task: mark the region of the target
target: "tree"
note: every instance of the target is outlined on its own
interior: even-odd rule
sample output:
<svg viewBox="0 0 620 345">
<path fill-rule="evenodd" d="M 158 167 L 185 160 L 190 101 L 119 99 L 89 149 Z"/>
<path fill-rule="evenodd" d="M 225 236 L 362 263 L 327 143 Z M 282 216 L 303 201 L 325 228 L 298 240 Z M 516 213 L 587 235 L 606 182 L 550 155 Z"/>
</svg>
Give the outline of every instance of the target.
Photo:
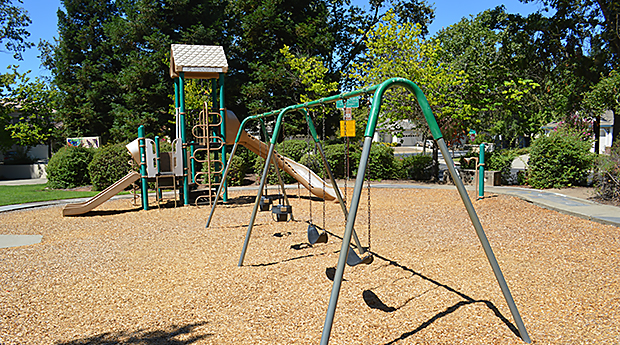
<svg viewBox="0 0 620 345">
<path fill-rule="evenodd" d="M 56 96 L 56 90 L 43 80 L 37 77 L 33 81 L 28 77 L 29 71 L 25 73 L 19 73 L 14 65 L 13 72 L 5 75 L 8 79 L 6 87 L 1 94 L 6 101 L 3 113 L 18 113 L 19 117 L 17 121 L 12 122 L 6 121 L 2 129 L 11 140 L 3 146 L 7 147 L 9 143 L 25 147 L 27 152 L 30 148 L 40 144 L 50 144 L 50 140 L 54 134 L 54 111 Z"/>
<path fill-rule="evenodd" d="M 58 10 L 58 21 L 59 41 L 51 49 L 44 62 L 51 71 L 56 85 L 60 93 L 58 116 L 63 124 L 64 134 L 68 136 L 101 136 L 104 143 L 109 139 L 114 120 L 112 115 L 113 103 L 120 95 L 121 91 L 111 79 L 119 72 L 121 63 L 120 57 L 115 55 L 115 47 L 111 45 L 106 35 L 104 25 L 110 22 L 118 12 L 114 2 L 110 0 L 99 1 L 91 0 L 63 0 L 64 11 Z"/>
<path fill-rule="evenodd" d="M 228 57 L 229 69 L 225 84 L 227 106 L 242 117 L 290 105 L 305 91 L 288 78 L 283 56 L 279 51 L 285 45 L 305 56 L 318 56 L 328 69 L 326 77 L 330 83 L 340 79 L 340 70 L 363 52 L 363 46 L 358 46 L 365 31 L 376 18 L 385 1 L 372 2 L 372 11 L 367 13 L 345 1 L 306 0 L 293 2 L 280 0 L 150 0 L 94 1 L 63 0 L 65 11 L 59 11 L 59 42 L 42 47 L 46 64 L 51 70 L 61 95 L 60 115 L 67 135 L 100 135 L 104 141 L 120 141 L 134 136 L 137 125 L 144 125 L 149 136 L 171 133 L 170 95 L 174 89 L 168 73 L 170 43 L 222 45 Z M 397 7 L 403 21 L 419 19 L 425 26 L 433 12 L 430 8 L 417 0 L 391 0 L 391 4 Z"/>
<path fill-rule="evenodd" d="M 369 2 L 369 11 L 365 10 L 344 0 L 329 1 L 321 0 L 286 1 L 280 0 L 240 0 L 232 3 L 229 12 L 230 23 L 235 24 L 227 26 L 227 34 L 231 35 L 232 41 L 229 51 L 231 69 L 229 85 L 236 85 L 227 90 L 228 97 L 238 100 L 235 104 L 228 105 L 239 114 L 255 114 L 288 106 L 305 91 L 291 79 L 281 78 L 287 74 L 283 57 L 278 51 L 286 45 L 291 51 L 309 57 L 316 57 L 323 62 L 328 71 L 326 75 L 328 82 L 340 81 L 341 88 L 350 88 L 355 86 L 355 81 L 347 78 L 346 72 L 353 61 L 362 56 L 366 48 L 364 40 L 373 26 L 380 19 L 386 8 L 394 7 L 399 21 L 406 22 L 413 21 L 420 22 L 423 32 L 432 18 L 433 10 L 423 1 L 382 0 Z"/>
<path fill-rule="evenodd" d="M 518 71 L 521 78 L 532 80 L 541 86 L 533 93 L 540 104 L 540 118 L 555 120 L 563 118 L 569 114 L 575 114 L 582 108 L 583 96 L 594 85 L 599 81 L 601 74 L 609 73 L 610 69 L 617 65 L 618 56 L 614 49 L 615 39 L 610 39 L 610 31 L 607 23 L 608 15 L 615 10 L 614 19 L 617 13 L 617 4 L 613 1 L 551 1 L 543 0 L 543 9 L 526 17 L 511 14 L 503 26 L 507 32 L 505 45 L 512 56 L 510 65 L 513 70 Z"/>
<path fill-rule="evenodd" d="M 291 84 L 300 89 L 299 98 L 294 99 L 295 103 L 300 103 L 307 102 L 326 97 L 332 94 L 338 90 L 338 81 L 330 81 L 327 75 L 328 70 L 318 56 L 308 57 L 300 54 L 294 55 L 290 52 L 290 47 L 286 46 L 279 51 L 283 54 L 287 68 L 287 78 L 291 80 Z M 288 133 L 303 132 L 307 125 L 305 119 L 300 118 L 296 120 L 284 122 L 285 130 Z M 321 107 L 320 115 L 315 117 L 315 121 L 323 120 L 328 121 L 327 116 L 327 109 Z M 337 117 L 330 117 L 330 128 L 337 121 Z M 321 127 L 317 129 L 321 132 Z"/>
<path fill-rule="evenodd" d="M 63 0 L 65 11 L 58 11 L 60 39 L 55 45 L 47 47 L 45 64 L 50 68 L 61 95 L 60 115 L 67 135 L 100 135 L 103 142 L 117 142 L 135 137 L 138 125 L 144 125 L 148 136 L 171 134 L 171 127 L 174 123 L 170 109 L 170 95 L 173 89 L 169 71 L 170 43 L 203 44 L 215 45 L 224 43 L 223 17 L 226 2 L 217 0 L 207 2 L 196 0 L 181 1 L 167 0 L 114 1 L 110 0 L 100 1 Z"/>
<path fill-rule="evenodd" d="M 34 45 L 34 44 L 26 40 L 30 35 L 26 28 L 31 22 L 31 21 L 26 10 L 13 4 L 16 2 L 20 4 L 23 3 L 22 0 L 0 0 L 0 44 L 4 46 L 7 52 L 13 52 L 13 57 L 17 60 L 22 60 L 22 52 Z"/>
<path fill-rule="evenodd" d="M 124 57 L 119 72 L 112 81 L 122 92 L 114 102 L 112 113 L 114 120 L 114 126 L 111 132 L 113 140 L 135 137 L 138 125 L 144 125 L 149 135 L 171 134 L 174 126 L 174 112 L 170 111 L 170 96 L 173 91 L 172 80 L 169 75 L 169 53 L 171 43 L 211 45 L 228 45 L 224 29 L 224 24 L 227 2 L 222 0 L 194 0 L 182 1 L 168 0 L 145 1 L 124 1 L 118 5 L 119 13 L 106 27 L 106 32 L 109 36 L 111 44 L 119 50 L 118 55 Z M 203 102 L 197 101 L 195 109 L 191 103 L 187 103 L 187 111 L 200 110 Z M 204 94 L 204 90 L 197 89 L 202 82 L 189 82 L 187 86 L 194 85 L 195 90 Z M 192 100 L 190 88 L 187 101 Z"/>
<path fill-rule="evenodd" d="M 602 78 L 600 82 L 593 86 L 591 90 L 585 95 L 584 108 L 589 112 L 593 113 L 596 117 L 600 119 L 600 115 L 607 110 L 611 110 L 614 115 L 612 146 L 619 146 L 620 141 L 620 74 L 617 70 L 613 70 L 610 74 Z"/>
<path fill-rule="evenodd" d="M 466 81 L 463 71 L 441 63 L 441 47 L 437 39 L 424 39 L 422 33 L 420 25 L 411 23 L 399 24 L 393 12 L 389 11 L 381 22 L 374 26 L 365 43 L 368 49 L 362 61 L 353 64 L 352 77 L 361 81 L 367 86 L 380 83 L 392 77 L 402 77 L 414 81 L 423 91 L 435 115 L 442 130 L 451 129 L 452 133 L 456 132 L 455 127 L 470 117 L 469 108 L 463 106 L 462 98 L 454 97 L 453 91 Z M 385 102 L 382 122 L 384 126 L 390 126 L 401 120 L 408 120 L 414 123 L 424 123 L 423 117 L 414 95 L 401 89 L 391 91 Z M 433 156 L 437 162 L 437 148 L 435 144 L 433 151 Z M 425 124 L 420 128 L 427 128 Z"/>
<path fill-rule="evenodd" d="M 13 58 L 17 60 L 22 60 L 22 52 L 34 45 L 26 40 L 31 35 L 26 29 L 31 22 L 27 12 L 23 8 L 16 6 L 14 1 L 10 0 L 0 0 L 0 46 L 4 46 L 5 51 L 0 50 L 5 53 L 13 52 Z M 11 101 L 5 99 L 0 106 L 0 150 L 4 151 L 10 148 L 13 144 L 13 140 L 10 133 L 5 128 L 9 123 L 11 119 L 9 115 L 11 111 Z M 13 73 L 6 73 L 0 74 L 0 93 L 4 98 L 10 90 L 10 86 L 14 81 L 16 77 L 15 69 L 18 67 L 13 65 Z M 22 0 L 17 0 L 17 3 L 21 4 Z"/>
<path fill-rule="evenodd" d="M 617 67 L 620 60 L 620 37 L 619 33 L 620 17 L 620 2 L 613 0 L 587 0 L 583 1 L 573 0 L 562 1 L 542 0 L 543 11 L 553 10 L 553 16 L 544 19 L 540 11 L 531 15 L 528 20 L 536 26 L 545 27 L 540 33 L 540 40 L 550 44 L 544 48 L 551 55 L 566 55 L 576 57 L 589 55 L 597 57 L 599 63 L 608 64 L 613 67 Z M 536 0 L 521 0 L 526 3 L 533 2 Z"/>
</svg>

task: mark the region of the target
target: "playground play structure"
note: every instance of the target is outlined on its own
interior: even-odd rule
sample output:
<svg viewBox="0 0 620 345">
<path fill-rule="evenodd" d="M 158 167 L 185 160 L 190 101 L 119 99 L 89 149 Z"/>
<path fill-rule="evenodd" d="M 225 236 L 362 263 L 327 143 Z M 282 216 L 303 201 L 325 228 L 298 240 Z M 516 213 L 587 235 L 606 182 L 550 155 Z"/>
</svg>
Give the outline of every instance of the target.
<svg viewBox="0 0 620 345">
<path fill-rule="evenodd" d="M 144 127 L 138 128 L 138 138 L 126 146 L 133 158 L 140 167 L 140 173 L 130 173 L 86 202 L 67 205 L 63 211 L 63 216 L 72 216 L 87 213 L 140 179 L 142 206 L 146 211 L 149 207 L 148 196 L 148 182 L 155 182 L 157 202 L 161 201 L 163 188 L 174 188 L 175 202 L 178 188 L 184 205 L 189 205 L 193 193 L 195 203 L 202 198 L 212 201 L 215 185 L 222 181 L 223 200 L 227 202 L 227 192 L 226 179 L 222 177 L 226 154 L 226 146 L 234 143 L 240 124 L 235 114 L 231 111 L 226 111 L 224 107 L 224 75 L 227 70 L 227 61 L 222 47 L 215 46 L 171 45 L 171 75 L 174 79 L 175 93 L 175 138 L 172 142 L 172 152 L 160 152 L 160 142 L 158 137 L 153 140 L 145 137 Z M 210 110 L 206 103 L 200 113 L 196 124 L 192 126 L 193 141 L 188 142 L 184 96 L 184 82 L 185 78 L 208 79 L 212 80 L 212 104 L 218 104 L 217 111 Z M 324 185 L 323 180 L 310 169 L 288 158 L 275 153 L 274 160 L 279 168 L 285 171 L 318 197 L 333 201 L 336 197 L 334 190 L 329 185 L 324 188 L 315 187 Z M 269 150 L 268 145 L 244 131 L 240 131 L 237 140 L 239 144 L 265 159 Z M 196 168 L 199 164 L 206 168 L 206 172 Z"/>
<path fill-rule="evenodd" d="M 198 187 L 206 185 L 209 199 L 214 198 L 207 225 L 211 222 L 220 194 L 223 201 L 227 200 L 226 176 L 230 168 L 230 161 L 225 165 L 226 146 L 234 144 L 230 156 L 234 156 L 238 145 L 243 145 L 266 160 L 238 265 L 242 267 L 258 210 L 265 201 L 263 193 L 271 164 L 279 175 L 279 169 L 287 171 L 315 195 L 325 199 L 338 199 L 346 220 L 346 224 L 320 343 L 328 345 L 346 264 L 352 252 L 351 244 L 352 238 L 363 257 L 349 264 L 370 263 L 371 257 L 359 243 L 354 228 L 364 182 L 366 177 L 370 152 L 384 95 L 391 88 L 400 87 L 412 92 L 416 98 L 433 137 L 442 153 L 453 181 L 464 205 L 522 338 L 527 343 L 531 342 L 521 317 L 473 205 L 457 172 L 437 122 L 421 89 L 411 81 L 401 78 L 392 78 L 380 84 L 357 90 L 245 118 L 240 125 L 232 112 L 227 112 L 224 106 L 224 74 L 228 68 L 222 47 L 172 45 L 170 76 L 175 77 L 176 140 L 173 144 L 174 149 L 171 159 L 173 180 L 182 180 L 182 193 L 185 205 L 189 204 L 190 185 Z M 373 99 L 365 132 L 362 152 L 349 208 L 344 202 L 324 154 L 308 109 L 372 93 Z M 285 117 L 297 112 L 305 116 L 312 138 L 317 145 L 332 184 L 328 185 L 308 168 L 275 153 L 276 142 Z M 205 107 L 204 120 L 194 127 L 198 143 L 193 146 L 186 142 L 185 125 L 184 78 L 213 79 L 213 104 L 216 104 L 219 89 L 219 109 L 209 113 Z M 100 193 L 106 195 L 94 197 L 90 204 L 97 206 L 129 180 L 142 179 L 143 208 L 148 209 L 148 200 L 146 191 L 148 178 L 160 174 L 159 155 L 152 157 L 153 148 L 140 129 L 137 141 L 141 175 L 131 174 L 117 182 L 118 186 Z M 248 121 L 261 120 L 270 117 L 276 117 L 269 146 L 247 134 L 244 128 Z M 206 156 L 214 159 L 206 164 L 209 168 L 208 172 L 196 171 L 193 167 L 199 150 L 208 150 Z M 308 230 L 309 239 L 324 236 L 316 228 L 312 229 L 310 224 Z M 201 184 L 199 175 L 215 175 L 215 179 L 203 178 Z M 277 205 L 280 211 L 286 213 L 288 205 Z M 213 188 L 212 179 L 218 184 L 217 191 L 212 195 Z M 282 197 L 286 200 L 286 194 L 280 178 Z M 288 220 L 287 216 L 279 220 Z"/>
</svg>

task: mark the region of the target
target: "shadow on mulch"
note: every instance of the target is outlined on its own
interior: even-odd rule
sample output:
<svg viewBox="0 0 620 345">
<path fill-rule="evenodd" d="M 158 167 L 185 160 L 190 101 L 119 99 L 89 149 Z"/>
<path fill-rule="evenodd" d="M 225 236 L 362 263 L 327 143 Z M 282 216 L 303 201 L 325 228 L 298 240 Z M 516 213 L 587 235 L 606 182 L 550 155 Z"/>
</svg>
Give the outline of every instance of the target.
<svg viewBox="0 0 620 345">
<path fill-rule="evenodd" d="M 138 208 L 119 210 L 92 210 L 84 214 L 72 215 L 66 217 L 87 217 L 102 216 L 117 215 L 135 212 L 142 211 L 142 208 Z"/>
<path fill-rule="evenodd" d="M 416 276 L 435 285 L 435 287 L 431 288 L 419 295 L 413 296 L 397 307 L 386 305 L 375 292 L 369 289 L 363 291 L 362 296 L 364 301 L 369 308 L 380 310 L 389 313 L 399 310 L 410 302 L 435 289 L 442 288 L 459 296 L 463 300 L 449 307 L 433 316 L 411 331 L 403 333 L 398 337 L 384 344 L 385 345 L 394 344 L 411 336 L 423 330 L 438 320 L 453 313 L 461 307 L 476 303 L 482 303 L 495 314 L 495 316 L 507 326 L 513 334 L 520 338 L 519 332 L 516 326 L 502 314 L 498 308 L 490 300 L 477 300 L 449 286 L 416 271 L 395 261 L 374 252 L 368 251 L 376 258 L 385 261 L 389 265 L 394 266 L 412 274 L 408 279 Z M 319 256 L 325 255 L 328 253 L 320 253 L 318 254 L 311 254 L 290 258 L 276 262 L 263 263 L 248 265 L 254 267 L 269 266 L 279 264 L 285 262 Z M 325 272 L 327 277 L 330 281 L 334 281 L 336 267 L 328 267 Z M 290 249 L 299 250 L 313 247 L 307 243 L 293 244 Z M 325 230 L 330 235 L 342 240 L 341 237 Z M 284 237 L 288 234 L 278 233 L 273 236 L 280 237 Z M 339 253 L 341 250 L 337 250 L 332 253 Z"/>
<path fill-rule="evenodd" d="M 107 345 L 136 344 L 153 345 L 164 344 L 179 345 L 192 344 L 215 334 L 210 333 L 203 335 L 199 335 L 191 336 L 192 332 L 198 327 L 206 324 L 206 322 L 201 322 L 182 326 L 173 326 L 167 330 L 155 330 L 151 331 L 143 330 L 139 330 L 131 332 L 127 331 L 111 332 L 102 333 L 91 337 L 79 339 L 67 342 L 58 343 L 58 345 Z M 183 336 L 184 340 L 174 339 L 179 336 Z"/>
<path fill-rule="evenodd" d="M 389 265 L 397 267 L 413 274 L 410 278 L 417 276 L 435 285 L 434 289 L 430 289 L 420 295 L 411 297 L 401 305 L 396 307 L 385 305 L 375 293 L 370 290 L 365 290 L 362 295 L 365 302 L 370 308 L 381 310 L 385 312 L 393 312 L 403 307 L 411 301 L 422 296 L 427 292 L 437 288 L 443 288 L 459 296 L 464 300 L 457 303 L 436 314 L 413 330 L 402 334 L 397 338 L 389 342 L 385 343 L 385 345 L 396 343 L 413 335 L 423 330 L 436 321 L 458 310 L 460 307 L 476 303 L 483 303 L 518 337 L 520 337 L 517 327 L 501 313 L 497 307 L 490 301 L 486 300 L 477 300 L 445 284 L 426 276 L 393 260 L 373 252 L 372 254 L 377 258 L 386 261 Z"/>
</svg>

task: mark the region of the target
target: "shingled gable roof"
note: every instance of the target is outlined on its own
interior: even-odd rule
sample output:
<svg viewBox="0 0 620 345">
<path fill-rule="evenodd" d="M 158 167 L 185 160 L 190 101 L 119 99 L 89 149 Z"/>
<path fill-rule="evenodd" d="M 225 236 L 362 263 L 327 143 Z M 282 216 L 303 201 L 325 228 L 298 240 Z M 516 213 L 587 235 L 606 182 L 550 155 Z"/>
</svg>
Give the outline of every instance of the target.
<svg viewBox="0 0 620 345">
<path fill-rule="evenodd" d="M 226 73 L 228 69 L 227 59 L 222 46 L 193 45 L 173 44 L 171 48 L 170 76 L 173 78 L 179 77 L 179 73 L 183 72 L 185 78 L 194 79 L 209 79 L 219 77 L 219 73 Z"/>
</svg>

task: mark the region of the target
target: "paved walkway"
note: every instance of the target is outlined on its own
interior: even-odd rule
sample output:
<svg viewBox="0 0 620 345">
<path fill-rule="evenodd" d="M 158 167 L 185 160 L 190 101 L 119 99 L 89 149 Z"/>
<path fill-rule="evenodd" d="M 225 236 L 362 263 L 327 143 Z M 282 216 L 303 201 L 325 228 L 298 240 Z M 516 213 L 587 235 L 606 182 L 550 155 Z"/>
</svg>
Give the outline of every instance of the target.
<svg viewBox="0 0 620 345">
<path fill-rule="evenodd" d="M 604 224 L 620 227 L 620 207 L 599 204 L 588 200 L 573 197 L 549 191 L 505 186 L 498 186 L 494 187 L 486 186 L 485 193 L 505 194 L 517 197 L 539 206 L 566 214 L 583 218 Z M 15 205 L 0 206 L 0 212 L 5 212 L 33 208 L 67 204 L 87 201 L 89 198 L 73 199 L 31 203 Z M 417 189 L 455 189 L 454 185 L 400 183 L 393 184 L 379 183 L 373 183 L 372 188 Z M 37 243 L 41 240 L 40 237 L 26 238 L 18 236 L 1 235 L 0 240 L 0 248 Z M 45 183 L 40 181 L 44 179 L 24 180 L 0 181 L 0 185 L 12 185 Z M 245 186 L 243 187 L 230 187 L 229 190 L 257 190 L 259 186 Z M 123 198 L 132 198 L 131 194 L 112 197 L 111 200 Z M 296 189 L 298 184 L 286 185 L 287 189 Z M 277 190 L 278 186 L 269 186 L 270 190 Z M 465 186 L 469 190 L 474 190 L 472 186 Z"/>
<path fill-rule="evenodd" d="M 575 216 L 601 223 L 620 227 L 620 207 L 605 205 L 582 199 L 564 195 L 564 194 L 540 190 L 503 186 L 499 187 L 489 187 L 485 188 L 485 192 L 504 194 L 515 196 L 539 206 L 566 214 Z"/>
<path fill-rule="evenodd" d="M 45 178 L 32 179 L 28 179 L 8 180 L 0 180 L 0 186 L 8 186 L 23 185 L 27 185 L 42 184 L 47 183 L 47 178 L 43 177 Z"/>
</svg>

